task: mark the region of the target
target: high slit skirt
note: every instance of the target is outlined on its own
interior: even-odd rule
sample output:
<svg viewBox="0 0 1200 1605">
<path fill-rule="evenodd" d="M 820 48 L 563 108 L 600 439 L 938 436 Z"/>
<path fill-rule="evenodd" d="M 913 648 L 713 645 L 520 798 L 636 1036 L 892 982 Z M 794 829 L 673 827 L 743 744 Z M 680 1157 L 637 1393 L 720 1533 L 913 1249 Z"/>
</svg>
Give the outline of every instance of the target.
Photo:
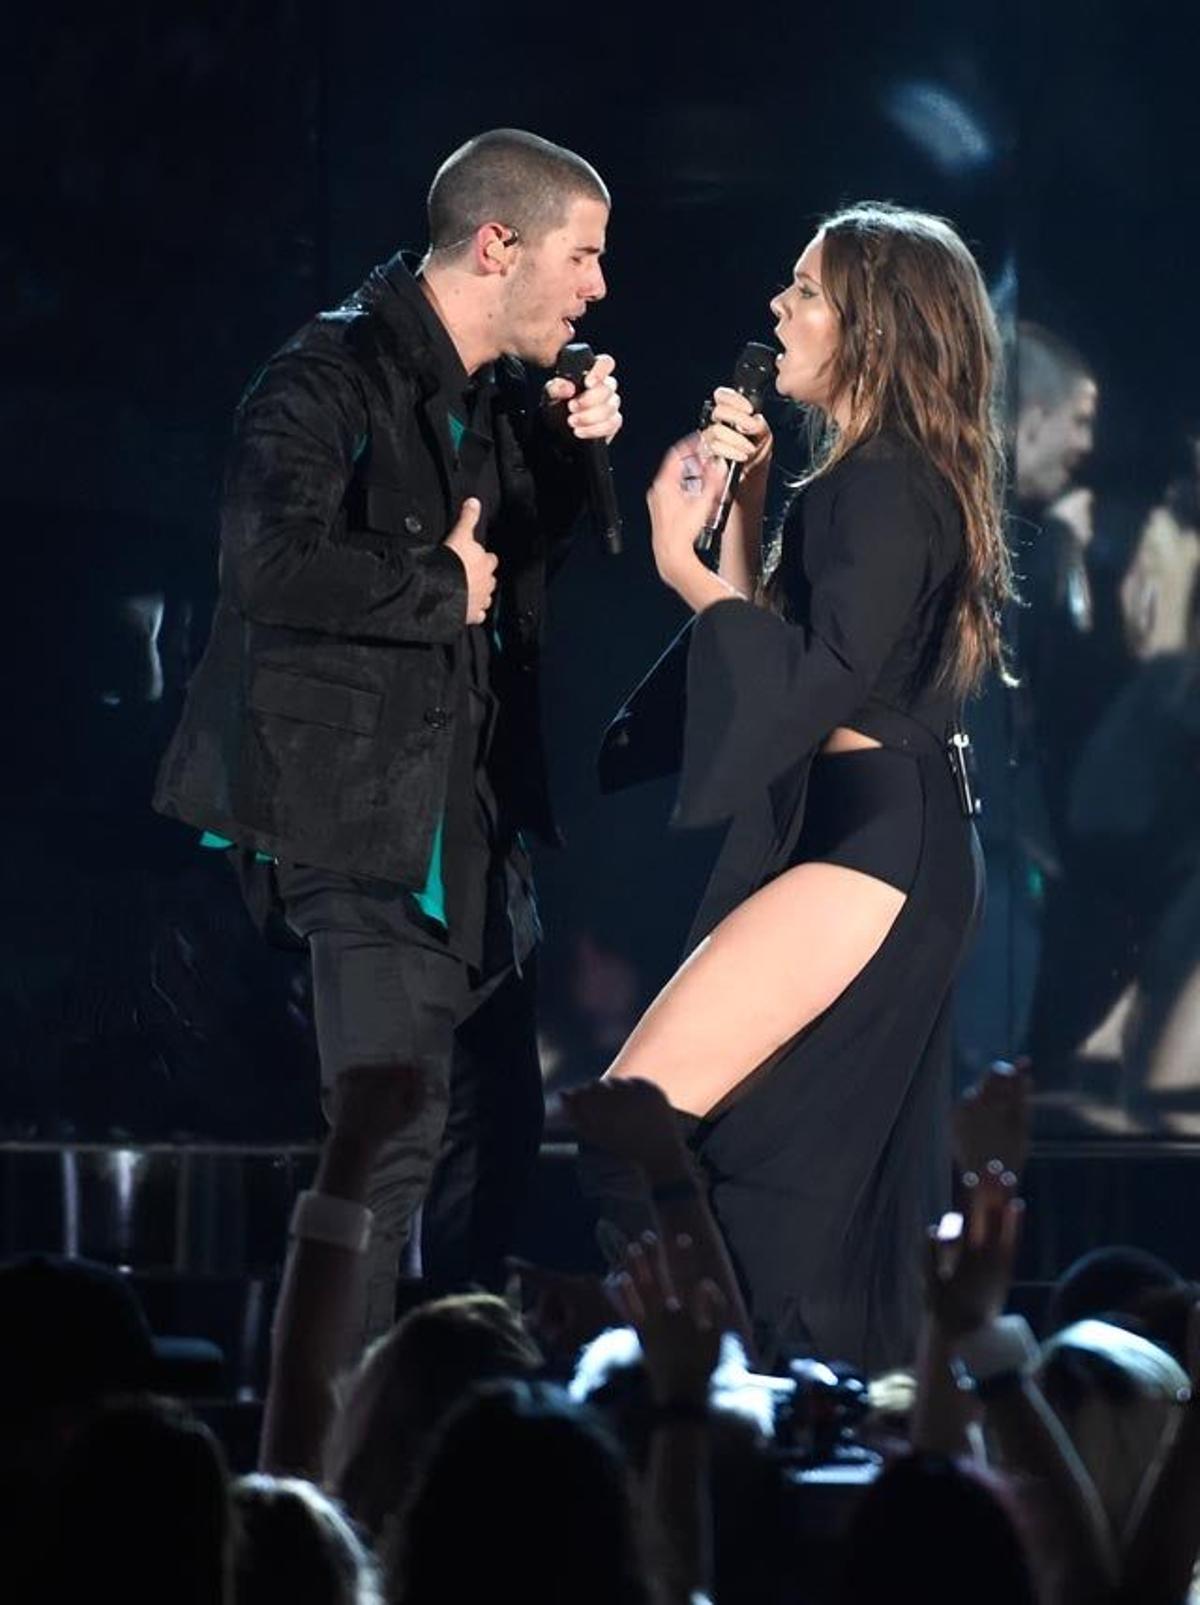
<svg viewBox="0 0 1200 1605">
<path fill-rule="evenodd" d="M 696 936 L 705 934 L 724 910 L 791 865 L 812 861 L 839 863 L 885 879 L 907 894 L 883 944 L 841 995 L 705 1123 L 694 1145 L 709 1183 L 711 1203 L 743 1285 L 763 1362 L 774 1366 L 791 1353 L 812 1353 L 875 1371 L 912 1362 L 919 1323 L 924 1229 L 947 1205 L 950 1189 L 949 1126 L 952 986 L 980 913 L 983 889 L 981 854 L 973 828 L 962 812 L 942 742 L 899 714 L 894 727 L 899 745 L 806 759 L 759 820 L 736 821 Z M 757 836 L 767 849 L 756 873 L 746 845 Z"/>
</svg>

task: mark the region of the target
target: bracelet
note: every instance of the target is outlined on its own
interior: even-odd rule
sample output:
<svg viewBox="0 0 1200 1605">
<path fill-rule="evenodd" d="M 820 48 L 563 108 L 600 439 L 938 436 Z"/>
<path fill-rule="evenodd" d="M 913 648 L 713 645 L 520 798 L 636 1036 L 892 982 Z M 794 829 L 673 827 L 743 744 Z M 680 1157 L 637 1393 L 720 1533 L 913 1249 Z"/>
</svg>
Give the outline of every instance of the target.
<svg viewBox="0 0 1200 1605">
<path fill-rule="evenodd" d="M 372 1211 L 365 1205 L 307 1189 L 299 1194 L 294 1205 L 289 1229 L 291 1237 L 321 1242 L 359 1254 L 365 1253 L 369 1243 L 374 1216 Z"/>
<path fill-rule="evenodd" d="M 657 1204 L 666 1204 L 693 1199 L 698 1191 L 696 1179 L 690 1174 L 686 1174 L 673 1180 L 650 1187 L 650 1199 Z"/>
<path fill-rule="evenodd" d="M 1040 1358 L 1040 1348 L 1028 1324 L 1021 1315 L 1012 1314 L 1003 1316 L 955 1340 L 954 1345 L 957 1360 L 974 1381 L 976 1388 L 1010 1374 L 1020 1377 L 1032 1370 Z"/>
</svg>

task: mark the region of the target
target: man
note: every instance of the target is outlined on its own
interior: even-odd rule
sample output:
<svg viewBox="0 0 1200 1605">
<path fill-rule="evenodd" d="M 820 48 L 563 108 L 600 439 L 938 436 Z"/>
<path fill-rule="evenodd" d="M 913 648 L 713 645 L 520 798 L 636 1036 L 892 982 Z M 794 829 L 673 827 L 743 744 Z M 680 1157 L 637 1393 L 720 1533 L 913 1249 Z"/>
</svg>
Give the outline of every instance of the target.
<svg viewBox="0 0 1200 1605">
<path fill-rule="evenodd" d="M 1099 389 L 1082 356 L 1064 340 L 1036 323 L 1024 320 L 1018 325 L 1016 462 L 1018 499 L 1023 503 L 1047 508 L 1067 491 L 1079 466 L 1092 453 Z"/>
<path fill-rule="evenodd" d="M 575 440 L 612 440 L 622 423 L 611 357 L 598 357 L 579 395 L 568 381 L 549 380 L 531 412 L 520 361 L 550 368 L 588 306 L 601 298 L 609 192 L 579 156 L 522 131 L 496 130 L 469 141 L 438 169 L 428 197 L 430 249 L 414 271 L 397 255 L 344 303 L 307 324 L 259 373 L 240 404 L 222 511 L 220 594 L 211 638 L 159 777 L 156 806 L 232 846 L 254 907 L 278 912 L 311 952 L 316 1025 L 326 1099 L 340 1070 L 357 1063 L 417 1063 L 424 1073 L 423 1112 L 377 1163 L 368 1197 L 376 1216 L 367 1268 L 363 1336 L 385 1331 L 393 1318 L 398 1260 L 442 1149 L 437 1189 L 426 1210 L 427 1270 L 439 1285 L 498 1280 L 514 1214 L 537 1154 L 543 1103 L 534 1036 L 531 955 L 538 933 L 522 826 L 555 841 L 541 743 L 537 679 L 545 579 L 560 557 L 583 491 Z"/>
<path fill-rule="evenodd" d="M 1017 367 L 1018 413 L 1016 447 L 1017 496 L 1030 533 L 1021 584 L 1024 603 L 1017 632 L 1020 697 L 1030 768 L 1023 794 L 1023 839 L 1044 875 L 1039 965 L 1031 1002 L 1027 1043 L 1042 1092 L 1075 1086 L 1075 1054 L 1114 1000 L 1113 982 L 1128 966 L 1131 937 L 1127 890 L 1117 891 L 1089 840 L 1079 832 L 1074 801 L 1084 748 L 1117 696 L 1129 670 L 1120 600 L 1120 578 L 1126 555 L 1111 518 L 1099 530 L 1092 491 L 1071 484 L 1092 447 L 1099 389 L 1082 356 L 1059 337 L 1036 324 L 1019 325 Z"/>
<path fill-rule="evenodd" d="M 972 1077 L 996 1054 L 1011 1054 L 1024 1039 L 1037 977 L 1042 880 L 1060 871 L 1068 783 L 1077 752 L 1075 699 L 1094 644 L 1092 587 L 1088 568 L 1091 491 L 1071 488 L 1077 470 L 1092 450 L 1099 390 L 1081 354 L 1038 323 L 1019 323 L 1014 354 L 1016 503 L 1014 559 L 1021 602 L 1008 621 L 1019 685 L 1014 688 L 992 675 L 969 715 L 985 808 L 978 828 L 987 866 L 988 903 L 980 933 L 958 987 L 957 1026 L 960 1061 Z"/>
<path fill-rule="evenodd" d="M 1025 608 L 1018 619 L 1018 669 L 1033 704 L 1033 731 L 1039 769 L 1055 836 L 1064 832 L 1070 778 L 1080 747 L 1113 690 L 1112 664 L 1114 635 L 1119 639 L 1115 578 L 1096 572 L 1092 493 L 1085 488 L 1071 489 L 1076 473 L 1093 448 L 1099 389 L 1082 356 L 1063 339 L 1033 322 L 1018 325 L 1017 360 L 1016 492 L 1024 527 L 1017 563 Z"/>
</svg>

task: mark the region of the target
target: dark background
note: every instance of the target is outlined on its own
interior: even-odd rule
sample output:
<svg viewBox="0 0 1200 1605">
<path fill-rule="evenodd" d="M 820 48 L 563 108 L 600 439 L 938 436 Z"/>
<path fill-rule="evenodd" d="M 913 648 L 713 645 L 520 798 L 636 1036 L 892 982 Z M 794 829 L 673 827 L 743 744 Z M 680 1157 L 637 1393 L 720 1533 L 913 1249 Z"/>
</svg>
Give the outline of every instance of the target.
<svg viewBox="0 0 1200 1605">
<path fill-rule="evenodd" d="M 1178 423 L 1198 410 L 1193 322 L 1198 175 L 1193 45 L 1184 12 L 1169 6 L 878 4 L 700 13 L 663 7 L 585 17 L 567 8 L 463 4 L 450 8 L 265 0 L 201 9 L 136 1 L 115 12 L 26 7 L 7 25 L 3 144 L 8 154 L 0 318 L 7 609 L 2 639 L 7 733 L 0 848 L 0 1125 L 10 1134 L 286 1136 L 316 1129 L 303 970 L 257 944 L 222 864 L 148 809 L 153 770 L 204 633 L 215 585 L 216 492 L 232 408 L 256 365 L 317 308 L 335 303 L 399 245 L 423 246 L 423 196 L 438 162 L 469 135 L 495 125 L 523 125 L 586 154 L 612 188 L 607 301 L 590 315 L 582 335 L 617 356 L 628 422 L 614 455 L 630 550 L 617 564 L 584 543 L 555 588 L 547 678 L 556 788 L 570 846 L 538 861 L 547 933 L 543 994 L 548 1068 L 568 1078 L 594 1070 L 672 967 L 714 843 L 667 834 L 668 787 L 601 801 L 592 756 L 604 722 L 683 617 L 652 576 L 641 492 L 664 446 L 687 428 L 744 341 L 770 332 L 766 304 L 822 213 L 849 199 L 884 197 L 950 215 L 976 249 L 1003 316 L 1034 316 L 1080 344 L 1095 364 L 1104 402 L 1091 482 L 1136 508 L 1156 496 L 1171 466 Z M 1011 1050 L 1012 976 L 986 977 L 1000 1004 L 961 1021 L 964 1059 Z"/>
</svg>

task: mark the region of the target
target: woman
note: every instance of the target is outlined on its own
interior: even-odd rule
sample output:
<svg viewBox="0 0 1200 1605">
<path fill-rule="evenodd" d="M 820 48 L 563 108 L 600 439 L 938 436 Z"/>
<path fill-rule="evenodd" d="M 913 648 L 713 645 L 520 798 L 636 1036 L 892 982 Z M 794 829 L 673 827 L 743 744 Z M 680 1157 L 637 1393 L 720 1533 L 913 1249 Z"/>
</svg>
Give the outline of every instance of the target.
<svg viewBox="0 0 1200 1605">
<path fill-rule="evenodd" d="M 823 429 L 814 464 L 787 511 L 776 572 L 762 584 L 762 516 L 773 441 L 766 424 L 735 391 L 718 389 L 706 434 L 671 451 L 647 495 L 659 574 L 698 615 L 690 643 L 679 823 L 733 821 L 683 964 L 640 1021 L 607 1074 L 655 1081 L 680 1113 L 700 1120 L 691 1140 L 708 1176 L 712 1203 L 745 1287 L 766 1360 L 798 1345 L 874 1367 L 910 1360 L 916 1330 L 921 1229 L 943 1203 L 951 987 L 982 897 L 979 851 L 947 753 L 964 698 L 1001 654 L 997 618 L 1010 584 L 1000 518 L 1002 456 L 992 410 L 997 354 L 996 328 L 976 263 L 950 226 L 938 219 L 884 205 L 859 205 L 827 219 L 796 263 L 792 282 L 774 298 L 779 393 L 813 410 Z M 694 551 L 729 461 L 743 464 L 716 574 Z M 663 702 L 647 681 L 609 734 L 636 755 L 639 713 Z"/>
</svg>

